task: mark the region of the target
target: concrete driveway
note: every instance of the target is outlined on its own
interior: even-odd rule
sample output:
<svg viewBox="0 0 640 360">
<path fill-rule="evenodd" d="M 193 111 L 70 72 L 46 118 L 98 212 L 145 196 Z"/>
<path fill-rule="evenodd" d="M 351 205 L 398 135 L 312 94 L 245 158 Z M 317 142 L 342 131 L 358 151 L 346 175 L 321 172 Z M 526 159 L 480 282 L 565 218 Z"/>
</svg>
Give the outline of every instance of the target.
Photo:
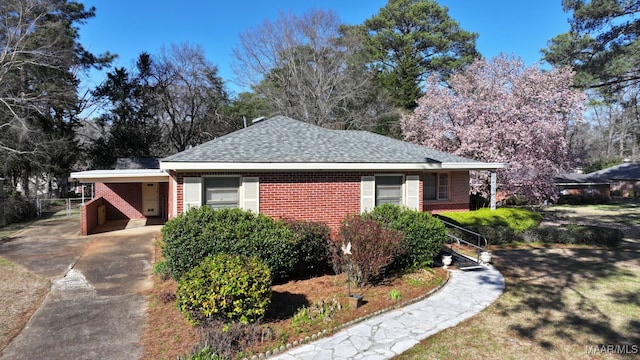
<svg viewBox="0 0 640 360">
<path fill-rule="evenodd" d="M 135 359 L 141 358 L 142 350 L 139 341 L 144 321 L 146 302 L 142 292 L 151 286 L 150 276 L 153 259 L 153 241 L 161 226 L 146 226 L 87 236 L 79 235 L 80 224 L 78 219 L 64 219 L 41 223 L 0 244 L 0 255 L 29 269 L 51 280 L 51 289 L 45 300 L 20 334 L 3 351 L 0 359 Z"/>
</svg>

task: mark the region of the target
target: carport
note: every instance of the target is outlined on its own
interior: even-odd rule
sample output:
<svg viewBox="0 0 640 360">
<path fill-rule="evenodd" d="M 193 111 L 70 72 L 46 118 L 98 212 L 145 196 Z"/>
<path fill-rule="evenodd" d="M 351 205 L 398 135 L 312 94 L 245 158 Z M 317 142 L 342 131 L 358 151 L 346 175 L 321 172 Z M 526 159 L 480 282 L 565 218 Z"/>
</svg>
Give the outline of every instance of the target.
<svg viewBox="0 0 640 360">
<path fill-rule="evenodd" d="M 72 173 L 70 177 L 84 184 L 93 183 L 95 196 L 92 200 L 84 204 L 82 208 L 82 218 L 81 231 L 83 235 L 94 233 L 98 227 L 113 221 L 134 220 L 144 220 L 151 221 L 156 224 L 166 221 L 169 197 L 169 174 L 159 169 L 124 169 L 122 170 L 94 170 Z"/>
</svg>

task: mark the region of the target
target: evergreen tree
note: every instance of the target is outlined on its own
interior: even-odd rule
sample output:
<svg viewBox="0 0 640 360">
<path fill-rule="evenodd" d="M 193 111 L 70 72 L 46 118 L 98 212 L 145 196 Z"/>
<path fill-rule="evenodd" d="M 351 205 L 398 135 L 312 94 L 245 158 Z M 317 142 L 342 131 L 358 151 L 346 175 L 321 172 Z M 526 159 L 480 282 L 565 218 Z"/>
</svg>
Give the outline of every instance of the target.
<svg viewBox="0 0 640 360">
<path fill-rule="evenodd" d="M 389 0 L 388 4 L 380 10 L 378 14 L 366 20 L 362 27 L 367 34 L 369 50 L 373 67 L 377 69 L 379 84 L 390 93 L 396 106 L 406 109 L 414 109 L 417 100 L 422 94 L 421 85 L 429 74 L 436 73 L 446 75 L 480 57 L 475 47 L 476 34 L 461 29 L 458 23 L 449 16 L 447 7 L 442 7 L 434 0 Z"/>
</svg>

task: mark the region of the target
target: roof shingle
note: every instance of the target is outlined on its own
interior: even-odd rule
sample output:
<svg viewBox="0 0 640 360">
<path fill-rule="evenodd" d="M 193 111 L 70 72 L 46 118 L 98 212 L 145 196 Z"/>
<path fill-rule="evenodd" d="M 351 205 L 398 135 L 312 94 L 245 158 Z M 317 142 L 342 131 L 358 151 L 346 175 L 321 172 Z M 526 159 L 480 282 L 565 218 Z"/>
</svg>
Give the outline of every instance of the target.
<svg viewBox="0 0 640 360">
<path fill-rule="evenodd" d="M 452 163 L 467 164 L 480 162 L 406 142 L 364 131 L 326 129 L 282 116 L 277 116 L 162 159 L 163 162 L 214 162 L 221 163 L 230 162 L 253 163 Z"/>
</svg>

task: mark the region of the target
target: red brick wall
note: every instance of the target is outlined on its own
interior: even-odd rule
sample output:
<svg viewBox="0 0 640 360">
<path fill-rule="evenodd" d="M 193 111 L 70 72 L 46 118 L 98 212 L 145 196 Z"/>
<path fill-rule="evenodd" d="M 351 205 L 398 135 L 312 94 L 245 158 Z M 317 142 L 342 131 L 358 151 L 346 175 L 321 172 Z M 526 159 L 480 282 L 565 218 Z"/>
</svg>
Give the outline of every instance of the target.
<svg viewBox="0 0 640 360">
<path fill-rule="evenodd" d="M 123 219 L 144 219 L 145 217 L 142 213 L 142 190 L 141 183 L 95 183 L 95 197 L 103 197 L 106 202 L 107 220 Z"/>
<path fill-rule="evenodd" d="M 212 175 L 239 175 L 259 178 L 260 190 L 260 210 L 263 214 L 276 218 L 281 218 L 324 222 L 329 226 L 333 235 L 337 234 L 341 222 L 347 215 L 360 213 L 360 177 L 374 175 L 374 172 L 298 172 L 276 173 L 236 173 L 209 172 L 205 173 L 182 173 L 172 174 L 172 181 L 176 181 L 177 185 L 176 193 L 177 213 L 183 213 L 183 190 L 182 186 L 184 177 L 196 177 Z M 424 211 L 469 210 L 469 194 L 468 173 L 451 173 L 451 201 L 433 203 L 423 206 Z M 421 178 L 420 193 L 420 200 L 422 205 L 422 180 Z M 405 173 L 405 175 L 416 175 L 420 173 Z"/>
<path fill-rule="evenodd" d="M 423 206 L 423 210 L 432 213 L 437 213 L 445 211 L 469 211 L 469 174 L 467 171 L 459 172 L 450 172 L 450 199 L 446 201 L 424 201 Z"/>
<path fill-rule="evenodd" d="M 85 235 L 91 234 L 94 229 L 98 226 L 98 207 L 105 204 L 103 197 L 98 197 L 86 203 L 81 209 L 81 234 L 87 236 Z"/>
</svg>

